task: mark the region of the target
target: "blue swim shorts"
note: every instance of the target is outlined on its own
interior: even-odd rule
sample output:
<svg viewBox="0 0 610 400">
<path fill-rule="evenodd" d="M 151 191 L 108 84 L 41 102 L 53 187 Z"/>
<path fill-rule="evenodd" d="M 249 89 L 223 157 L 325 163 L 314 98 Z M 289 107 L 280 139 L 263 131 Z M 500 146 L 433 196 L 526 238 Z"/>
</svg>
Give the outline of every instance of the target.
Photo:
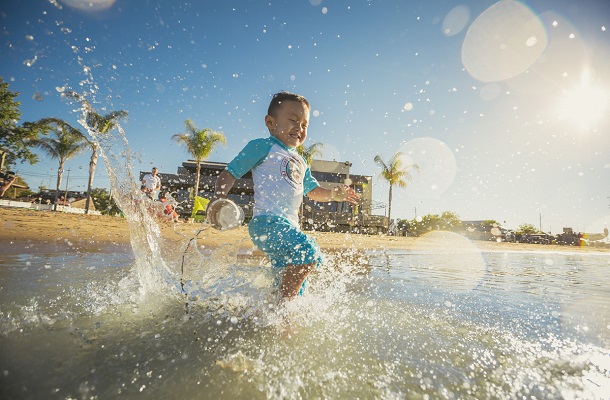
<svg viewBox="0 0 610 400">
<path fill-rule="evenodd" d="M 282 273 L 284 269 L 287 265 L 306 265 L 315 263 L 317 267 L 322 261 L 322 254 L 318 245 L 315 240 L 304 233 L 287 219 L 279 216 L 257 216 L 252 219 L 248 225 L 249 232 L 251 239 L 256 247 L 265 253 L 269 259 L 276 274 Z M 275 282 L 279 286 L 279 279 Z M 301 293 L 305 287 L 305 281 Z"/>
</svg>

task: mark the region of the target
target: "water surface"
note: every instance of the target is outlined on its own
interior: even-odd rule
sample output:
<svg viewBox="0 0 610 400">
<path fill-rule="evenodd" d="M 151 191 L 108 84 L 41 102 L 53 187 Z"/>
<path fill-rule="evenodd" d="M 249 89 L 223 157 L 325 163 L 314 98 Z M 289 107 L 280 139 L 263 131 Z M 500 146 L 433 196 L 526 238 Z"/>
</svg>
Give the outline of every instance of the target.
<svg viewBox="0 0 610 400">
<path fill-rule="evenodd" d="M 1 299 L 0 326 L 1 397 L 8 399 L 37 398 L 227 398 L 231 399 L 274 398 L 607 398 L 610 391 L 610 289 L 607 276 L 610 260 L 608 254 L 507 252 L 465 253 L 422 250 L 363 253 L 348 251 L 328 255 L 326 264 L 311 280 L 308 293 L 285 309 L 275 309 L 272 279 L 264 260 L 239 256 L 228 246 L 215 252 L 198 252 L 198 263 L 190 262 L 183 272 L 178 258 L 139 258 L 131 253 L 4 255 L 0 262 Z M 287 319 L 293 331 L 286 332 Z"/>
</svg>

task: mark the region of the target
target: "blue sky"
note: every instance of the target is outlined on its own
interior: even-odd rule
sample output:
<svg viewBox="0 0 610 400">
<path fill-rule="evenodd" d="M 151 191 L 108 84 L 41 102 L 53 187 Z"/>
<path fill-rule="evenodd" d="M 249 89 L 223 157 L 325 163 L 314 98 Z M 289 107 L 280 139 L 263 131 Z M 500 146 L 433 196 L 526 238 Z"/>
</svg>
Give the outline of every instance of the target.
<svg viewBox="0 0 610 400">
<path fill-rule="evenodd" d="M 0 6 L 2 37 L 0 74 L 20 96 L 23 122 L 54 116 L 78 126 L 76 108 L 61 99 L 58 87 L 87 93 L 99 111 L 128 110 L 129 118 L 123 125 L 131 148 L 140 156 L 131 165 L 135 172 L 157 166 L 161 173 L 173 173 L 189 155 L 169 137 L 183 131 L 184 119 L 191 118 L 197 126 L 224 132 L 228 145 L 215 151 L 209 159 L 227 162 L 251 139 L 267 135 L 263 120 L 271 94 L 283 90 L 298 92 L 311 100 L 312 112 L 308 141 L 324 143 L 324 158 L 353 162 L 353 173 L 377 176 L 379 169 L 372 160 L 377 153 L 387 160 L 397 151 L 421 168 L 407 189 L 395 190 L 392 217 L 407 218 L 453 210 L 464 220 L 495 219 L 512 228 L 527 222 L 556 233 L 568 226 L 580 231 L 600 232 L 610 221 L 610 2 L 603 0 L 469 1 L 331 1 L 317 0 L 255 1 L 214 1 L 58 0 L 33 2 L 16 0 Z M 44 159 L 33 167 L 22 163 L 15 168 L 33 187 L 54 187 L 57 161 Z M 71 190 L 86 189 L 88 154 L 69 161 Z M 376 201 L 387 202 L 387 186 L 376 179 L 374 193 Z M 100 166 L 93 186 L 109 187 L 108 175 Z"/>
</svg>

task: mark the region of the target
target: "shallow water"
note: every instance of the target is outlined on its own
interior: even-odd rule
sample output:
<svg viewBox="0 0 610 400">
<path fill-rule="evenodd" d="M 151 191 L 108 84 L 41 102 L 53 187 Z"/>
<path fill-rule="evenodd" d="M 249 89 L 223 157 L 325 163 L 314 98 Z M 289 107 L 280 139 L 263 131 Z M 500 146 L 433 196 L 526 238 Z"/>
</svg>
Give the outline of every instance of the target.
<svg viewBox="0 0 610 400">
<path fill-rule="evenodd" d="M 238 256 L 232 243 L 215 252 L 204 252 L 199 241 L 182 272 L 180 253 L 161 258 L 102 253 L 80 254 L 3 255 L 0 261 L 1 302 L 0 321 L 0 397 L 4 399 L 52 398 L 226 398 L 230 399 L 297 398 L 607 398 L 610 391 L 610 286 L 607 278 L 610 258 L 608 254 L 449 251 L 421 249 L 363 254 L 352 251 L 327 255 L 326 265 L 312 277 L 306 295 L 280 310 L 273 307 L 273 284 L 265 261 L 246 255 Z"/>
</svg>

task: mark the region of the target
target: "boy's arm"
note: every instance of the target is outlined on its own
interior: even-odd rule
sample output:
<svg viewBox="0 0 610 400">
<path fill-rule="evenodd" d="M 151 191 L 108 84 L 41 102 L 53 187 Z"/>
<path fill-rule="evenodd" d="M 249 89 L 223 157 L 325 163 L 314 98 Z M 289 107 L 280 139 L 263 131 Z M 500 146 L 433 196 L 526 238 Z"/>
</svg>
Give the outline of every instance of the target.
<svg viewBox="0 0 610 400">
<path fill-rule="evenodd" d="M 353 204 L 357 204 L 360 197 L 353 189 L 346 185 L 342 185 L 331 188 L 333 189 L 325 189 L 321 187 L 318 187 L 310 191 L 307 195 L 310 198 L 315 201 L 322 202 L 327 202 L 334 201 L 341 202 L 345 201 L 349 202 Z"/>
<path fill-rule="evenodd" d="M 235 183 L 236 179 L 229 171 L 225 169 L 219 175 L 216 181 L 215 186 L 215 193 L 211 201 L 211 202 L 219 198 L 226 198 L 229 192 Z"/>
</svg>

